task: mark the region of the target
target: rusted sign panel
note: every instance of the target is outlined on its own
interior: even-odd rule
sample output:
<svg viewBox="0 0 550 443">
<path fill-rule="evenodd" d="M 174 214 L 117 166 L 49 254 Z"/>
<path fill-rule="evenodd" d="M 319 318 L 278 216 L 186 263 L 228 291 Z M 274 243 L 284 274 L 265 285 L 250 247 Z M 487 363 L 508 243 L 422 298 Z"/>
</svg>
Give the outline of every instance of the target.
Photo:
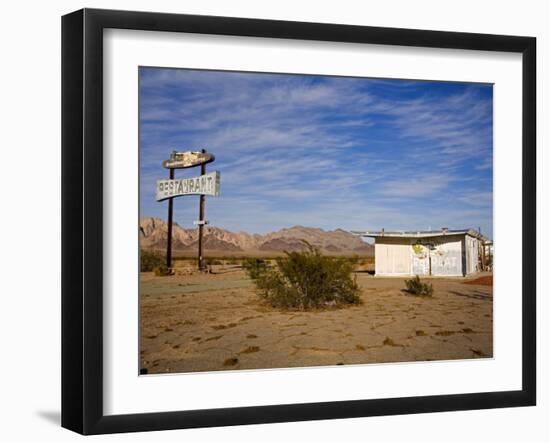
<svg viewBox="0 0 550 443">
<path fill-rule="evenodd" d="M 170 159 L 163 162 L 163 166 L 168 169 L 177 169 L 194 167 L 200 165 L 209 163 L 215 160 L 214 155 L 208 152 L 192 151 L 181 152 L 173 151 L 171 154 Z"/>
<path fill-rule="evenodd" d="M 157 180 L 156 189 L 156 200 L 161 201 L 173 197 L 188 195 L 203 195 L 218 196 L 220 191 L 220 174 L 218 170 L 207 174 L 195 177 L 169 180 L 171 179 Z"/>
</svg>

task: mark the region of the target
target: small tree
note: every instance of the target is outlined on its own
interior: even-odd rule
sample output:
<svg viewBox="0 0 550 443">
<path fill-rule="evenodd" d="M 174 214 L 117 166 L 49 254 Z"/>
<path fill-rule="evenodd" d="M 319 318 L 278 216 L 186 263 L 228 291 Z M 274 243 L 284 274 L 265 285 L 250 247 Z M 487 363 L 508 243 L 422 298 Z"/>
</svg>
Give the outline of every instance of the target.
<svg viewBox="0 0 550 443">
<path fill-rule="evenodd" d="M 405 280 L 405 284 L 408 292 L 415 295 L 424 296 L 428 296 L 428 297 L 433 295 L 433 288 L 432 284 L 427 283 L 423 283 L 420 279 L 418 275 L 416 275 L 415 278 L 409 280 Z"/>
<path fill-rule="evenodd" d="M 255 282 L 261 297 L 274 307 L 304 310 L 332 306 L 339 306 L 362 303 L 359 297 L 359 288 L 352 274 L 353 266 L 348 259 L 323 256 L 318 249 L 305 242 L 306 246 L 306 251 L 285 252 L 285 256 L 276 259 L 276 266 L 272 267 L 259 263 L 243 265 L 250 277 Z"/>
</svg>

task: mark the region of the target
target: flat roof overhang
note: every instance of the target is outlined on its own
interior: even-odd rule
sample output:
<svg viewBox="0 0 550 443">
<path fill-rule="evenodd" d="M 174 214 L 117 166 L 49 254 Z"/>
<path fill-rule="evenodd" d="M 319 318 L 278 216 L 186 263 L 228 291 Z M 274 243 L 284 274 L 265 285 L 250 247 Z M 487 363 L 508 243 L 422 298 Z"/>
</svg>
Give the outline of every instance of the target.
<svg viewBox="0 0 550 443">
<path fill-rule="evenodd" d="M 459 235 L 469 235 L 475 238 L 477 238 L 485 242 L 489 240 L 477 231 L 472 229 L 463 229 L 461 230 L 448 230 L 426 231 L 349 231 L 352 233 L 361 237 L 382 238 L 382 237 L 389 238 L 431 238 L 448 236 Z"/>
</svg>

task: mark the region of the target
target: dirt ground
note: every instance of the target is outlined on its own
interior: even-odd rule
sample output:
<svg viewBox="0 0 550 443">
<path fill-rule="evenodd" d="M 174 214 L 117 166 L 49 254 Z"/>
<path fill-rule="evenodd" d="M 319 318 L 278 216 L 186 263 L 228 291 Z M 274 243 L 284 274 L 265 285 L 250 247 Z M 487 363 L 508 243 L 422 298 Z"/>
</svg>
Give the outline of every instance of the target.
<svg viewBox="0 0 550 443">
<path fill-rule="evenodd" d="M 141 273 L 140 319 L 141 327 L 140 356 L 141 368 L 147 369 L 147 373 L 165 373 L 356 364 L 392 362 L 462 359 L 493 357 L 492 287 L 485 275 L 479 274 L 469 278 L 433 278 L 434 295 L 430 298 L 420 298 L 403 292 L 404 278 L 378 278 L 365 273 L 356 273 L 364 304 L 341 309 L 310 312 L 283 311 L 266 306 L 255 293 L 253 284 L 237 266 L 216 266 L 213 274 L 176 275 L 167 277 L 156 277 L 151 273 Z"/>
</svg>

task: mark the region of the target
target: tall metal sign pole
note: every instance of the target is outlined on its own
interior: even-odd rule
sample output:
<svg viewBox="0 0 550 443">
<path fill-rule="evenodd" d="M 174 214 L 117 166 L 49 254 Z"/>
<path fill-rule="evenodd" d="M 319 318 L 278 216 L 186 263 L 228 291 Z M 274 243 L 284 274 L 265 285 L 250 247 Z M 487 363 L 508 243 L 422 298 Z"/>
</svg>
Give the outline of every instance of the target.
<svg viewBox="0 0 550 443">
<path fill-rule="evenodd" d="M 205 208 L 205 195 L 218 196 L 220 187 L 220 173 L 217 171 L 206 174 L 206 164 L 215 160 L 214 155 L 203 150 L 199 151 L 172 152 L 170 159 L 163 162 L 163 166 L 169 170 L 169 179 L 157 180 L 156 189 L 156 201 L 168 200 L 168 225 L 167 240 L 166 261 L 168 269 L 172 267 L 172 240 L 173 218 L 173 198 L 188 195 L 199 195 L 199 221 L 195 222 L 199 227 L 198 252 L 198 264 L 199 270 L 204 271 L 206 268 L 203 253 L 203 243 L 204 225 L 208 223 L 204 218 Z M 193 177 L 182 179 L 175 179 L 175 169 L 191 168 L 192 167 L 201 166 L 201 175 L 197 177 Z"/>
<path fill-rule="evenodd" d="M 198 263 L 199 271 L 205 271 L 205 265 L 203 255 L 203 229 L 206 222 L 204 217 L 205 207 L 205 195 L 201 194 L 199 198 L 199 217 L 198 226 L 199 230 L 198 239 Z M 206 165 L 204 162 L 201 166 L 201 177 L 206 174 Z M 205 153 L 207 152 L 204 149 L 200 152 Z"/>
<path fill-rule="evenodd" d="M 167 268 L 170 269 L 172 260 L 171 261 L 172 253 L 172 236 L 173 214 L 173 198 L 170 198 L 168 202 L 168 212 L 167 241 L 166 264 Z M 174 179 L 175 168 L 169 168 L 169 179 L 172 180 Z"/>
</svg>

